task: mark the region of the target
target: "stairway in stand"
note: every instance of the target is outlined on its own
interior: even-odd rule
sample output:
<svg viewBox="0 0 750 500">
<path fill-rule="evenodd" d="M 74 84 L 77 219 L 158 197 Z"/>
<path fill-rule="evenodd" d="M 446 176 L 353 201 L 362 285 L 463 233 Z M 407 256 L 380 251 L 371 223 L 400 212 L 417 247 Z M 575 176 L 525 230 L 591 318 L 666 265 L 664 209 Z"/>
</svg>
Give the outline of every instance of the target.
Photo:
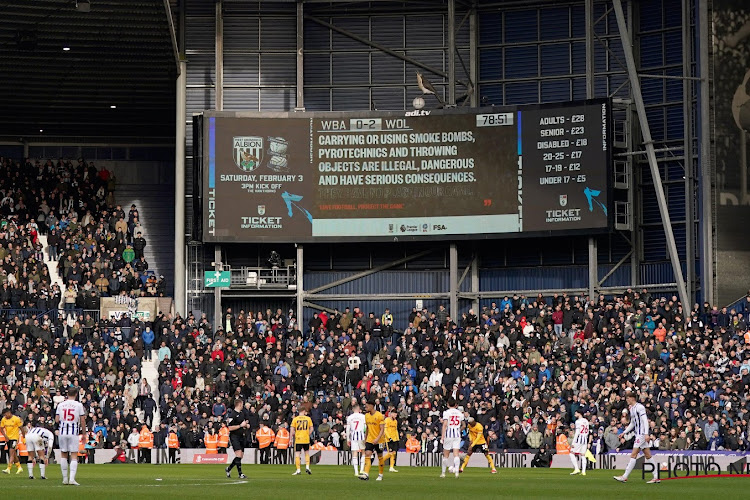
<svg viewBox="0 0 750 500">
<path fill-rule="evenodd" d="M 170 185 L 140 184 L 121 184 L 115 189 L 116 202 L 121 205 L 127 217 L 131 205 L 135 204 L 139 212 L 143 235 L 147 243 L 144 253 L 150 270 L 165 276 L 167 280 L 167 292 L 169 296 L 173 295 L 174 277 L 174 187 Z"/>
</svg>

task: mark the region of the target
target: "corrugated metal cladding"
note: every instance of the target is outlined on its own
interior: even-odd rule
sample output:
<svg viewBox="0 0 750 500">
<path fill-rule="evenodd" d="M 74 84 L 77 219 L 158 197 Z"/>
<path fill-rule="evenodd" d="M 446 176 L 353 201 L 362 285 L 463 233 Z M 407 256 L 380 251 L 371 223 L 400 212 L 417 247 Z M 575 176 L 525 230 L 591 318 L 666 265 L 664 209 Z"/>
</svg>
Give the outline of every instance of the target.
<svg viewBox="0 0 750 500">
<path fill-rule="evenodd" d="M 449 289 L 449 275 L 447 270 L 439 271 L 384 271 L 366 276 L 362 278 L 339 285 L 321 292 L 323 294 L 341 293 L 345 294 L 368 293 L 435 293 L 440 292 L 447 293 Z M 337 280 L 345 278 L 355 273 L 341 272 L 328 272 L 324 273 L 306 273 L 304 277 L 305 290 L 311 290 Z"/>
<path fill-rule="evenodd" d="M 481 103 L 494 105 L 535 103 L 585 98 L 585 33 L 584 2 L 559 6 L 549 3 L 544 6 L 502 10 L 480 11 L 479 20 L 479 91 Z M 626 79 L 622 67 L 615 57 L 623 61 L 614 13 L 602 2 L 595 2 L 594 19 L 602 18 L 595 28 L 602 43 L 596 43 L 594 56 L 596 72 L 611 72 L 605 76 L 597 76 L 597 98 L 612 94 L 625 97 L 627 88 L 614 92 Z"/>
</svg>

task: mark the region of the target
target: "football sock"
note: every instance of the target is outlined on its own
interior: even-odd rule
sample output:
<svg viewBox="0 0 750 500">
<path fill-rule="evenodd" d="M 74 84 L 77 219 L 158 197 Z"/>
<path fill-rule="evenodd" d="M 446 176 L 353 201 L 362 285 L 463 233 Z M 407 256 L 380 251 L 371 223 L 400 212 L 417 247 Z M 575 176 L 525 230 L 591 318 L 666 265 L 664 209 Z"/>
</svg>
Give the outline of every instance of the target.
<svg viewBox="0 0 750 500">
<path fill-rule="evenodd" d="M 384 457 L 382 455 L 378 457 L 378 464 L 379 474 L 382 475 L 383 475 L 384 471 L 384 467 L 385 461 Z"/>
<path fill-rule="evenodd" d="M 470 457 L 471 456 L 467 454 L 464 459 L 463 463 L 461 467 L 461 469 L 464 469 L 467 465 L 469 461 Z"/>
<path fill-rule="evenodd" d="M 653 466 L 654 467 L 653 472 L 653 477 L 654 479 L 658 479 L 659 465 L 655 456 L 654 457 L 653 455 L 649 461 Z"/>
<path fill-rule="evenodd" d="M 490 454 L 486 455 L 486 458 L 488 462 L 490 468 L 494 469 L 495 468 L 493 460 L 491 456 L 492 455 L 488 455 Z"/>
<path fill-rule="evenodd" d="M 76 475 L 78 465 L 78 461 L 73 459 L 70 463 L 70 481 L 74 483 Z"/>
<path fill-rule="evenodd" d="M 570 453 L 570 456 L 569 454 L 573 467 L 574 467 L 574 471 L 578 471 L 579 469 L 578 461 L 577 457 L 574 453 Z"/>
<path fill-rule="evenodd" d="M 29 477 L 33 477 L 33 473 L 34 463 L 32 462 L 31 461 L 28 465 L 27 470 L 28 468 Z M 42 475 L 44 475 L 43 472 Z"/>
<path fill-rule="evenodd" d="M 359 474 L 360 470 L 359 468 L 360 466 L 360 459 L 358 455 L 354 455 L 352 458 L 352 464 L 354 468 L 355 474 Z"/>
<path fill-rule="evenodd" d="M 238 469 L 238 474 L 242 475 L 242 465 L 241 458 L 237 457 L 235 457 L 236 465 L 237 471 Z"/>
<path fill-rule="evenodd" d="M 299 472 L 301 465 L 301 458 L 298 454 L 296 457 L 295 455 L 295 462 L 296 468 Z"/>
<path fill-rule="evenodd" d="M 581 456 L 580 459 L 581 465 L 581 469 L 584 474 L 586 472 L 587 464 L 587 459 L 584 457 L 586 456 Z"/>
<path fill-rule="evenodd" d="M 371 457 L 367 457 L 365 458 L 364 473 L 368 476 L 370 471 L 372 458 Z"/>
<path fill-rule="evenodd" d="M 448 459 L 447 457 L 443 457 L 442 462 L 442 474 L 444 475 L 448 466 Z"/>
<path fill-rule="evenodd" d="M 305 464 L 307 469 L 309 469 L 310 463 L 310 459 L 309 452 L 307 451 L 305 451 Z"/>
<path fill-rule="evenodd" d="M 63 480 L 66 481 L 68 480 L 68 459 L 66 458 L 61 458 L 60 462 Z"/>
<path fill-rule="evenodd" d="M 40 471 L 42 477 L 46 477 L 46 473 L 45 475 L 46 470 L 46 466 L 44 463 L 40 463 L 39 465 Z"/>
<path fill-rule="evenodd" d="M 456 473 L 458 473 L 460 468 L 460 458 L 459 456 L 455 456 L 454 459 L 454 468 Z"/>
<path fill-rule="evenodd" d="M 626 469 L 624 474 L 623 475 L 623 476 L 626 480 L 630 474 L 635 467 L 636 463 L 636 459 L 634 458 L 630 458 Z"/>
<path fill-rule="evenodd" d="M 391 453 L 391 467 L 394 468 L 395 468 L 397 459 L 397 451 L 395 451 Z"/>
</svg>

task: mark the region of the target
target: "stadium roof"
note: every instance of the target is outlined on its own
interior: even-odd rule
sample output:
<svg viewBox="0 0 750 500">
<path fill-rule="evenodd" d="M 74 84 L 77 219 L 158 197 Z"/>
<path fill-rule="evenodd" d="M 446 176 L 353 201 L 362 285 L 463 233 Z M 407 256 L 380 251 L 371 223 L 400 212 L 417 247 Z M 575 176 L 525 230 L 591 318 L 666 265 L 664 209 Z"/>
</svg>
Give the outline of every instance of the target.
<svg viewBox="0 0 750 500">
<path fill-rule="evenodd" d="M 177 55 L 168 4 L 165 0 L 91 0 L 89 13 L 74 0 L 0 0 L 0 137 L 36 141 L 65 136 L 84 139 L 127 137 L 174 137 L 175 81 L 178 70 Z"/>
</svg>

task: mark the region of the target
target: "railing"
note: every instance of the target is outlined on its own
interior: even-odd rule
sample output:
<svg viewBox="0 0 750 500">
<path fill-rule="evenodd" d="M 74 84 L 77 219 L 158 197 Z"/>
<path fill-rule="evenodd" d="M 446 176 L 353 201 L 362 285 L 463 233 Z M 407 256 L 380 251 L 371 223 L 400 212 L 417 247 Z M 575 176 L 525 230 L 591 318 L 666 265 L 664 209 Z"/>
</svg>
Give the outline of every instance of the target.
<svg viewBox="0 0 750 500">
<path fill-rule="evenodd" d="M 269 268 L 267 267 L 233 267 L 226 264 L 222 270 L 230 272 L 230 288 L 255 289 L 261 290 L 268 289 L 296 289 L 296 265 Z"/>
</svg>

